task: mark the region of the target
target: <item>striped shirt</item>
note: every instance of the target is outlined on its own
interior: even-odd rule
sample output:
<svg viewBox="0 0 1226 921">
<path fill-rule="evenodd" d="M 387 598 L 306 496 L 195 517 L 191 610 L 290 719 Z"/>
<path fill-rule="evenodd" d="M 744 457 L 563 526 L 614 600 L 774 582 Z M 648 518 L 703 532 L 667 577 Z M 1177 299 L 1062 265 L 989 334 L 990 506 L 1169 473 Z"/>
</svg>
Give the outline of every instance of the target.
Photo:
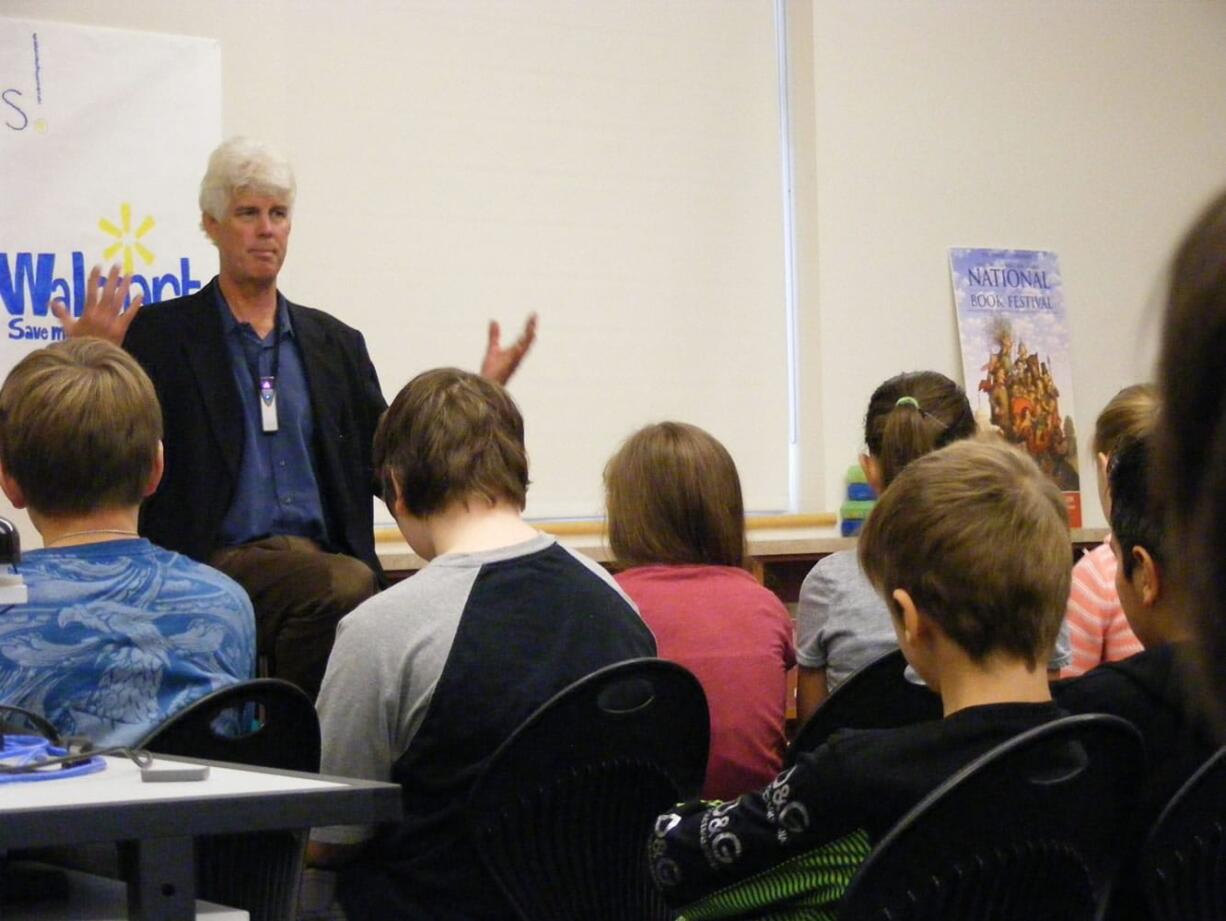
<svg viewBox="0 0 1226 921">
<path fill-rule="evenodd" d="M 1061 678 L 1078 676 L 1104 662 L 1122 660 L 1144 649 L 1131 630 L 1122 610 L 1115 585 L 1117 562 L 1109 544 L 1109 536 L 1103 544 L 1083 556 L 1074 567 L 1069 601 L 1065 618 L 1071 643 L 1072 663 L 1061 672 Z"/>
</svg>

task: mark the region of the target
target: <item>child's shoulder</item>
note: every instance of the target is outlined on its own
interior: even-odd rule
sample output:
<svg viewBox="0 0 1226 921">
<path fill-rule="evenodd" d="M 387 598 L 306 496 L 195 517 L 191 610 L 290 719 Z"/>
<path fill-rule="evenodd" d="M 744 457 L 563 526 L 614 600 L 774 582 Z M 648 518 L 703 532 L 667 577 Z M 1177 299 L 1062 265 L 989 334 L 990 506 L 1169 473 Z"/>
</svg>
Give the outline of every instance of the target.
<svg viewBox="0 0 1226 921">
<path fill-rule="evenodd" d="M 816 574 L 826 578 L 839 579 L 865 578 L 859 562 L 857 549 L 852 548 L 833 552 L 819 559 L 811 571 L 811 575 Z"/>
<path fill-rule="evenodd" d="M 1074 712 L 1119 712 L 1142 700 L 1182 701 L 1184 694 L 1185 678 L 1175 644 L 1160 644 L 1121 660 L 1102 663 L 1084 674 L 1053 684 L 1053 694 L 1060 705 Z"/>
<path fill-rule="evenodd" d="M 943 718 L 922 721 L 899 727 L 875 729 L 847 729 L 835 731 L 824 745 L 843 760 L 862 758 L 883 763 L 895 758 L 904 768 L 910 759 L 924 760 L 937 751 L 956 749 L 964 745 L 975 748 L 1001 743 L 1018 734 L 1065 715 L 1054 702 L 1015 702 L 967 707 Z"/>
</svg>

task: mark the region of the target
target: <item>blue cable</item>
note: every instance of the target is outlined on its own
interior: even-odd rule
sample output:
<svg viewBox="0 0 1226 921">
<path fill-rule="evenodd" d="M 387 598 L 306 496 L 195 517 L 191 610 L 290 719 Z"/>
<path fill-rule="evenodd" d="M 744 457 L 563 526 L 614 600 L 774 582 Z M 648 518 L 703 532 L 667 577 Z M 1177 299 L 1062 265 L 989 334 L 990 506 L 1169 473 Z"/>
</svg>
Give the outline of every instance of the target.
<svg viewBox="0 0 1226 921">
<path fill-rule="evenodd" d="M 53 745 L 43 737 L 4 734 L 3 746 L 0 750 L 0 767 L 18 767 L 34 765 L 43 760 L 63 758 L 71 754 L 67 749 Z M 33 770 L 22 773 L 7 773 L 0 771 L 0 784 L 52 780 L 86 775 L 102 771 L 106 766 L 103 757 L 82 754 L 80 763 L 48 765 L 44 770 Z"/>
</svg>

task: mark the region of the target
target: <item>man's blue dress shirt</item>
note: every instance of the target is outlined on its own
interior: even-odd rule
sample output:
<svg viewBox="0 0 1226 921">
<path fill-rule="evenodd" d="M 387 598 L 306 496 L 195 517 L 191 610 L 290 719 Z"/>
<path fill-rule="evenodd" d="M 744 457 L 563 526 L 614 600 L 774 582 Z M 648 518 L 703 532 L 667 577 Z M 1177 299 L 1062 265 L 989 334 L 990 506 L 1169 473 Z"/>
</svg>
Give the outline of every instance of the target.
<svg viewBox="0 0 1226 921">
<path fill-rule="evenodd" d="M 303 536 L 327 545 L 326 527 L 313 458 L 313 416 L 308 387 L 285 300 L 278 293 L 277 328 L 262 340 L 250 324 L 235 319 L 218 285 L 217 298 L 234 377 L 240 396 L 243 415 L 243 448 L 234 496 L 221 527 L 221 545 L 233 546 L 273 535 Z M 258 378 L 273 375 L 275 350 L 279 349 L 275 383 L 278 429 L 275 433 L 263 432 Z"/>
</svg>

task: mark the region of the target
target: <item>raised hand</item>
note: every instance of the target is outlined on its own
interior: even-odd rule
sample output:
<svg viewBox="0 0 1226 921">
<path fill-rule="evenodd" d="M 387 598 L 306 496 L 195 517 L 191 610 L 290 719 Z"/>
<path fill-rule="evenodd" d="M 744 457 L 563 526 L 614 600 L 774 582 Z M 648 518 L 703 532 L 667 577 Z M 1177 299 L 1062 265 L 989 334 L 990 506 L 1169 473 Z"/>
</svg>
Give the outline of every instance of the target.
<svg viewBox="0 0 1226 921">
<path fill-rule="evenodd" d="M 521 334 L 511 346 L 503 349 L 500 345 L 500 324 L 492 320 L 489 325 L 487 349 L 481 367 L 481 376 L 504 385 L 508 382 L 531 347 L 535 338 L 538 319 L 537 313 L 531 313 Z"/>
<path fill-rule="evenodd" d="M 120 279 L 118 264 L 111 267 L 104 285 L 100 287 L 101 267 L 96 265 L 91 270 L 86 287 L 86 297 L 83 311 L 80 317 L 74 319 L 71 309 L 62 299 L 54 299 L 50 305 L 51 311 L 61 324 L 68 338 L 95 337 L 105 339 L 117 345 L 122 345 L 127 330 L 143 303 L 143 294 L 136 294 L 128 308 L 124 309 L 130 282 L 127 278 Z"/>
</svg>

